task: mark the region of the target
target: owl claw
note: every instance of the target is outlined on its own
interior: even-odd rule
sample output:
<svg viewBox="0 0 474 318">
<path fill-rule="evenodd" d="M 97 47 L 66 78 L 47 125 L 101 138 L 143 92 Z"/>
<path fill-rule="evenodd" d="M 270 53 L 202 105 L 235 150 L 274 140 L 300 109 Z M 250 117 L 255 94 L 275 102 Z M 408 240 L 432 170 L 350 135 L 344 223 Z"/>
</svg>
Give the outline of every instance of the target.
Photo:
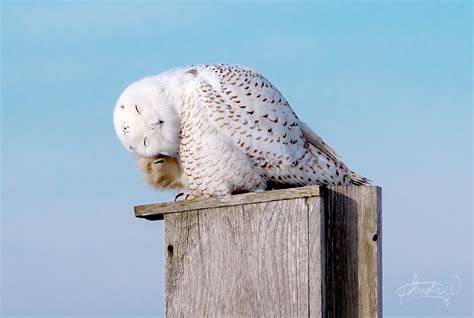
<svg viewBox="0 0 474 318">
<path fill-rule="evenodd" d="M 178 201 L 178 200 L 180 197 L 182 201 L 191 200 L 197 197 L 188 192 L 184 192 L 182 193 L 177 194 L 174 201 Z"/>
<path fill-rule="evenodd" d="M 189 192 L 187 193 L 185 193 L 185 197 L 184 200 L 192 200 L 198 197 L 196 197 L 196 196 Z"/>
</svg>

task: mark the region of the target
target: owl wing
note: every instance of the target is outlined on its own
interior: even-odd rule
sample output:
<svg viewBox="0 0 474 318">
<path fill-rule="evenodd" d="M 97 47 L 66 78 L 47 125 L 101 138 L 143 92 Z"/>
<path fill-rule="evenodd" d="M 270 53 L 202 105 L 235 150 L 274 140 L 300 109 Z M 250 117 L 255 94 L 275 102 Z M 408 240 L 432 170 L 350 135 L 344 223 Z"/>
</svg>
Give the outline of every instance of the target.
<svg viewBox="0 0 474 318">
<path fill-rule="evenodd" d="M 266 170 L 277 167 L 281 168 L 288 164 L 292 164 L 304 156 L 307 151 L 306 143 L 299 120 L 287 101 L 282 95 L 265 77 L 250 69 L 238 66 L 222 65 L 212 65 L 190 70 L 196 76 L 185 85 L 185 97 L 191 99 L 193 104 L 198 105 L 200 110 L 207 112 L 209 120 L 216 128 L 219 134 L 228 137 L 234 144 Z"/>
</svg>

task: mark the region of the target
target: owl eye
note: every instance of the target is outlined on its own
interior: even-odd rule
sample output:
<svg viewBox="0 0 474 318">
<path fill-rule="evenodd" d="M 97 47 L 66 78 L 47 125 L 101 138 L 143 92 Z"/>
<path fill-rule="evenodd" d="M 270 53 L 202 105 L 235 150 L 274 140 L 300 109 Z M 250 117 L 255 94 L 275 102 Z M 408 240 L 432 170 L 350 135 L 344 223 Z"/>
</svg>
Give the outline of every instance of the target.
<svg viewBox="0 0 474 318">
<path fill-rule="evenodd" d="M 136 104 L 135 106 L 135 110 L 136 108 L 137 113 L 141 115 L 141 113 L 138 108 Z"/>
<path fill-rule="evenodd" d="M 147 138 L 145 137 L 143 141 L 144 146 L 146 147 L 147 145 L 146 141 L 147 143 Z"/>
<path fill-rule="evenodd" d="M 165 122 L 163 120 L 158 120 L 160 121 L 157 123 L 162 124 Z"/>
<path fill-rule="evenodd" d="M 160 159 L 156 160 L 152 163 L 155 164 L 159 164 L 164 163 L 164 160 L 163 159 Z"/>
</svg>

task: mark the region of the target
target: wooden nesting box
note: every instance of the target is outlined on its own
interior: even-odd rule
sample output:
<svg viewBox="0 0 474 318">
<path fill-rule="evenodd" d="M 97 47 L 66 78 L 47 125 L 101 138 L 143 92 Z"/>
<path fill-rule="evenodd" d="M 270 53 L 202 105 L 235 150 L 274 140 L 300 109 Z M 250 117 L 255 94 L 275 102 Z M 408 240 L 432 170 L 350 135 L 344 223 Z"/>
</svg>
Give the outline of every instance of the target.
<svg viewBox="0 0 474 318">
<path fill-rule="evenodd" d="M 268 316 L 291 317 L 382 317 L 382 275 L 381 188 L 373 186 L 312 186 L 245 194 L 222 198 L 195 200 L 137 206 L 135 210 L 136 216 L 152 220 L 165 220 L 166 293 L 166 317 L 264 317 Z"/>
</svg>

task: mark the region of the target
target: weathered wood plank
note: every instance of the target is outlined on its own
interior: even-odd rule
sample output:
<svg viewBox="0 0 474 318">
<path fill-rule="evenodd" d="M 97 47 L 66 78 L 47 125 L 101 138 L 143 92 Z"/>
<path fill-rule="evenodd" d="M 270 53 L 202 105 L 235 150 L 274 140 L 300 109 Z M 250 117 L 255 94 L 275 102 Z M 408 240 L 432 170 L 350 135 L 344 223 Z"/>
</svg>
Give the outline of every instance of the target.
<svg viewBox="0 0 474 318">
<path fill-rule="evenodd" d="M 317 317 L 324 316 L 325 310 L 323 301 L 325 270 L 324 240 L 324 215 L 322 199 L 321 197 L 306 198 L 306 202 L 308 209 L 308 236 L 309 240 L 308 243 L 309 273 L 308 281 L 309 291 L 309 317 Z"/>
<path fill-rule="evenodd" d="M 382 260 L 381 256 L 382 246 L 381 211 L 381 191 L 380 187 L 330 186 L 322 189 L 324 205 L 325 235 L 326 274 L 325 289 L 325 303 L 328 317 L 382 317 Z"/>
<path fill-rule="evenodd" d="M 223 197 L 203 199 L 186 200 L 174 202 L 162 203 L 135 206 L 134 210 L 135 216 L 152 220 L 162 220 L 164 214 L 182 212 L 193 210 L 241 205 L 242 204 L 256 203 L 307 197 L 319 196 L 319 186 L 311 186 L 307 187 L 303 187 L 286 189 L 261 192 L 248 193 Z"/>
<path fill-rule="evenodd" d="M 320 188 L 310 187 L 246 194 L 217 199 L 194 200 L 174 203 L 149 205 L 135 208 L 137 216 L 151 219 L 165 217 L 166 291 L 167 316 L 227 316 L 250 317 L 262 316 L 317 317 L 382 317 L 382 258 L 381 191 L 380 187 L 329 186 Z"/>
<path fill-rule="evenodd" d="M 307 199 L 303 198 L 238 205 L 225 207 L 195 210 L 179 213 L 165 214 L 166 274 L 166 309 L 167 317 L 266 317 L 270 316 L 291 317 L 321 317 L 321 260 L 320 224 L 321 207 L 319 196 Z"/>
</svg>

